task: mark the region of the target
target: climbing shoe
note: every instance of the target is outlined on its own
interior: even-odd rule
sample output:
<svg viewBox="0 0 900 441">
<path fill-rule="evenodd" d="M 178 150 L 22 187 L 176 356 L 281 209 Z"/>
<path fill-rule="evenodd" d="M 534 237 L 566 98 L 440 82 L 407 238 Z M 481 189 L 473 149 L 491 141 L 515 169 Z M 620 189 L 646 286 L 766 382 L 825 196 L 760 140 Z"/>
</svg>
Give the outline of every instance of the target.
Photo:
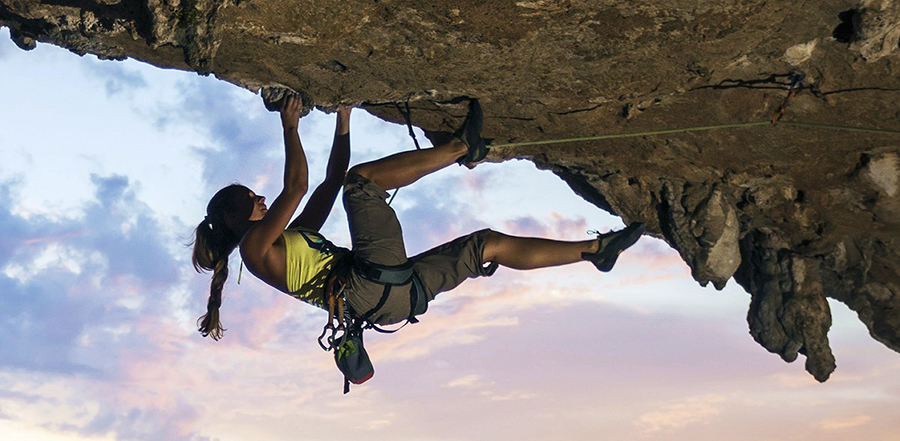
<svg viewBox="0 0 900 441">
<path fill-rule="evenodd" d="M 468 148 L 468 152 L 457 159 L 457 163 L 471 169 L 484 160 L 488 153 L 488 148 L 484 140 L 481 135 L 483 120 L 483 113 L 480 104 L 477 99 L 470 100 L 468 113 L 462 125 L 454 134 L 454 138 L 461 140 Z"/>
<path fill-rule="evenodd" d="M 640 238 L 644 231 L 644 223 L 633 223 L 621 230 L 604 234 L 598 234 L 599 247 L 597 253 L 582 253 L 582 259 L 590 261 L 602 272 L 609 272 L 613 267 L 619 255 L 623 251 L 631 246 Z"/>
</svg>

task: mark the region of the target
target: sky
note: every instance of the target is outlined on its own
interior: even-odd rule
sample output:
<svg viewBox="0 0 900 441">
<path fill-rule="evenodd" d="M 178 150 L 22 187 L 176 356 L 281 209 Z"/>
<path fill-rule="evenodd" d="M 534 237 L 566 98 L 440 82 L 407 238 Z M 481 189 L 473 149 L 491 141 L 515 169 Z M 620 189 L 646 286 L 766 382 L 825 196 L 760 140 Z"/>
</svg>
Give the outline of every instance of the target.
<svg viewBox="0 0 900 441">
<path fill-rule="evenodd" d="M 28 53 L 15 47 L 4 28 L 0 32 L 0 364 L 0 437 L 5 440 L 65 441 L 74 440 L 313 440 L 357 438 L 407 440 L 842 440 L 897 441 L 900 437 L 900 356 L 869 337 L 866 329 L 844 305 L 829 300 L 835 322 L 829 336 L 839 366 L 829 380 L 821 385 L 803 370 L 803 359 L 790 365 L 753 342 L 745 320 L 750 297 L 732 280 L 723 291 L 698 286 L 674 249 L 647 235 L 623 255 L 612 273 L 599 273 L 588 263 L 524 272 L 501 268 L 493 277 L 470 280 L 452 292 L 441 293 L 418 323 L 390 336 L 366 335 L 376 377 L 343 396 L 341 375 L 315 341 L 325 321 L 323 312 L 278 292 L 245 273 L 237 285 L 239 258 L 233 255 L 222 312 L 226 338 L 217 342 L 200 337 L 194 322 L 204 312 L 210 276 L 192 271 L 189 242 L 213 192 L 237 181 L 272 199 L 280 190 L 283 156 L 279 115 L 265 111 L 258 95 L 210 77 L 154 67 L 134 61 L 102 61 L 43 44 Z M 578 240 L 590 237 L 586 231 L 622 228 L 622 221 L 577 197 L 557 177 L 522 160 L 467 168 L 453 166 L 401 190 L 392 205 L 399 215 L 409 255 L 487 226 L 511 234 Z M 383 122 L 356 108 L 351 118 L 352 165 L 414 147 L 403 126 Z M 316 111 L 300 120 L 300 135 L 309 157 L 311 186 L 322 180 L 336 115 Z M 343 208 L 337 203 L 322 232 L 340 246 L 350 244 Z"/>
</svg>

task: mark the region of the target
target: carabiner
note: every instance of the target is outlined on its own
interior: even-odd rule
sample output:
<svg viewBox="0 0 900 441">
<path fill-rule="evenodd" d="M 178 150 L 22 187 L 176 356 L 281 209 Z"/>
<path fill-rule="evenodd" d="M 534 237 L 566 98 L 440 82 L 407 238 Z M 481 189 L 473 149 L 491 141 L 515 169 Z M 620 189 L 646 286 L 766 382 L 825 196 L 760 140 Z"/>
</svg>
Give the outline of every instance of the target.
<svg viewBox="0 0 900 441">
<path fill-rule="evenodd" d="M 324 326 L 322 334 L 319 336 L 318 341 L 319 344 L 322 349 L 327 352 L 334 348 L 333 341 L 336 331 L 334 327 L 333 322 L 330 322 Z M 326 334 L 327 334 L 330 328 L 332 334 L 326 338 Z M 328 346 L 324 345 L 323 341 L 328 341 Z"/>
</svg>

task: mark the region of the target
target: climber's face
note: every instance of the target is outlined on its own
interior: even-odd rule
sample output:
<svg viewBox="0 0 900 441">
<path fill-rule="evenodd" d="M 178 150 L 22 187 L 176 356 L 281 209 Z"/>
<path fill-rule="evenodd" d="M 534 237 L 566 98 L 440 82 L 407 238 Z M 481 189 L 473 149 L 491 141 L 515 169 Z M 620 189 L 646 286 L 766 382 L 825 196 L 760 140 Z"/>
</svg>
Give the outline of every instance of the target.
<svg viewBox="0 0 900 441">
<path fill-rule="evenodd" d="M 265 203 L 266 197 L 259 195 L 257 195 L 251 190 L 248 191 L 249 200 L 253 207 L 251 214 L 249 218 L 250 221 L 256 221 L 260 220 L 264 217 L 267 212 L 267 207 Z"/>
</svg>

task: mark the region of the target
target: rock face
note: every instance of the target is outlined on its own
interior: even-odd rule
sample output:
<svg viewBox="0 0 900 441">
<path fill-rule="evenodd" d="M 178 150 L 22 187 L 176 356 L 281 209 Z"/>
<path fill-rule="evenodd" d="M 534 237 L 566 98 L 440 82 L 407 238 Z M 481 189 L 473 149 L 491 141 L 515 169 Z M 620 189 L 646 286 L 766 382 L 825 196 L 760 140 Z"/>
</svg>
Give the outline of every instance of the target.
<svg viewBox="0 0 900 441">
<path fill-rule="evenodd" d="M 890 0 L 825 0 L 814 2 L 659 0 L 414 1 L 410 0 L 91 0 L 71 1 L 0 0 L 0 25 L 8 27 L 17 46 L 27 50 L 40 41 L 113 60 L 131 57 L 162 67 L 194 70 L 253 90 L 289 88 L 302 94 L 308 105 L 330 110 L 341 104 L 361 105 L 387 120 L 404 121 L 395 103 L 410 103 L 412 122 L 436 137 L 457 127 L 465 113 L 466 98 L 479 97 L 486 112 L 485 136 L 495 138 L 491 159 L 526 158 L 560 176 L 582 197 L 630 222 L 641 221 L 680 252 L 698 282 L 722 287 L 732 277 L 752 295 L 748 320 L 754 340 L 789 362 L 805 354 L 807 371 L 823 382 L 836 367 L 827 339 L 831 318 L 826 295 L 853 308 L 875 339 L 900 352 L 900 136 L 897 132 L 851 131 L 836 125 L 900 131 L 900 5 Z M 508 144 L 769 120 L 784 109 L 784 120 L 829 126 L 762 125 L 540 145 Z"/>
</svg>

